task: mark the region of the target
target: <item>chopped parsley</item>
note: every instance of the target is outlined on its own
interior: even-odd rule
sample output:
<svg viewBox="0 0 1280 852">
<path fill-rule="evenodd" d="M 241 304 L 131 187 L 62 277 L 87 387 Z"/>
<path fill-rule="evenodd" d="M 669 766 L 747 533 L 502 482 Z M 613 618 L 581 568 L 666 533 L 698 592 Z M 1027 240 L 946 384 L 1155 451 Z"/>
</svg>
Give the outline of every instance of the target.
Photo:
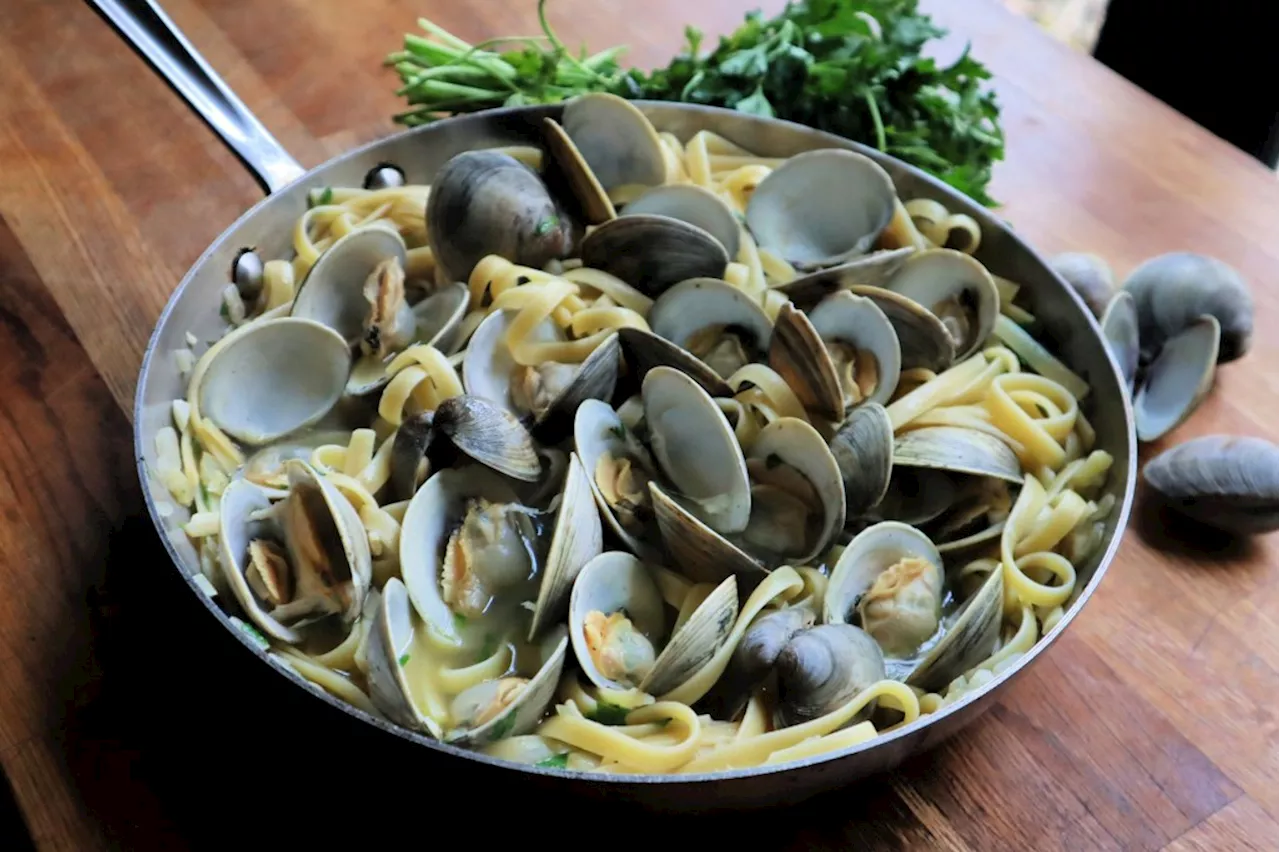
<svg viewBox="0 0 1280 852">
<path fill-rule="evenodd" d="M 559 225 L 559 220 L 557 216 L 549 216 L 539 222 L 535 229 L 536 236 L 544 236 L 550 232 Z"/>
<path fill-rule="evenodd" d="M 466 618 L 463 614 L 454 612 L 453 615 L 453 624 L 455 631 L 460 631 L 465 627 L 467 622 Z"/>
<path fill-rule="evenodd" d="M 410 653 L 406 652 L 398 658 L 398 662 L 399 666 L 404 667 L 409 662 L 410 658 Z"/>
<path fill-rule="evenodd" d="M 487 633 L 477 659 L 477 663 L 482 662 L 492 656 L 497 652 L 499 645 L 499 636 L 492 633 Z"/>
<path fill-rule="evenodd" d="M 588 714 L 588 718 L 601 724 L 613 726 L 624 725 L 631 710 L 611 703 L 600 701 L 593 712 Z"/>
<path fill-rule="evenodd" d="M 563 769 L 567 767 L 568 752 L 550 756 L 534 764 L 539 767 Z"/>
<path fill-rule="evenodd" d="M 616 426 L 610 427 L 608 431 L 611 435 L 619 440 L 626 440 L 626 428 L 624 424 L 620 423 Z"/>
<path fill-rule="evenodd" d="M 318 196 L 317 201 L 317 205 L 326 205 L 332 202 L 333 195 L 333 191 L 332 187 L 325 187 Z"/>
</svg>

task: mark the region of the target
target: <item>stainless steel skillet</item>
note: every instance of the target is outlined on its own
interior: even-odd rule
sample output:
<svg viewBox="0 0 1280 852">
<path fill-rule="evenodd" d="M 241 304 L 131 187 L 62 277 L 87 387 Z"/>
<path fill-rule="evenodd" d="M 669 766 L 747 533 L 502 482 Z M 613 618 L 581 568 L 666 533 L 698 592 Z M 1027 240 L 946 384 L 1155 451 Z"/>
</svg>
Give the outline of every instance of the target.
<svg viewBox="0 0 1280 852">
<path fill-rule="evenodd" d="M 1116 500 L 1102 549 L 1079 573 L 1079 588 L 1064 618 L 1019 664 L 967 698 L 911 725 L 838 755 L 820 757 L 782 769 L 768 767 L 707 775 L 604 776 L 509 764 L 447 745 L 376 719 L 326 694 L 268 656 L 197 583 L 198 558 L 182 530 L 186 512 L 173 506 L 164 487 L 153 475 L 156 431 L 170 422 L 170 402 L 186 393 L 172 353 L 185 346 L 188 333 L 209 341 L 223 332 L 219 302 L 240 249 L 254 245 L 264 258 L 289 256 L 292 225 L 306 209 L 309 190 L 329 186 L 360 186 L 379 165 L 395 164 L 410 183 L 428 183 L 445 160 L 466 149 L 514 144 L 538 144 L 540 119 L 560 113 L 552 106 L 492 110 L 404 132 L 353 150 L 308 172 L 293 160 L 150 0 L 92 0 L 99 10 L 216 131 L 270 193 L 219 236 L 183 278 L 165 307 L 144 354 L 134 411 L 135 449 L 146 505 L 175 565 L 198 600 L 258 659 L 333 707 L 404 742 L 403 760 L 446 771 L 460 760 L 492 775 L 550 785 L 563 795 L 624 800 L 667 811 L 741 808 L 790 803 L 887 769 L 951 736 L 989 707 L 998 692 L 1041 654 L 1071 623 L 1097 587 L 1116 552 L 1129 515 L 1134 490 L 1136 451 L 1131 408 L 1120 377 L 1106 352 L 1097 324 L 1079 299 L 1034 252 L 990 212 L 924 173 L 859 144 L 794 124 L 698 106 L 653 102 L 638 104 L 655 126 L 684 139 L 706 128 L 762 155 L 783 157 L 818 147 L 845 147 L 873 157 L 892 175 L 901 196 L 933 198 L 978 220 L 984 232 L 978 258 L 994 272 L 1023 283 L 1032 311 L 1042 320 L 1037 335 L 1092 386 L 1084 408 L 1098 435 L 1098 446 L 1115 457 L 1108 488 Z"/>
</svg>

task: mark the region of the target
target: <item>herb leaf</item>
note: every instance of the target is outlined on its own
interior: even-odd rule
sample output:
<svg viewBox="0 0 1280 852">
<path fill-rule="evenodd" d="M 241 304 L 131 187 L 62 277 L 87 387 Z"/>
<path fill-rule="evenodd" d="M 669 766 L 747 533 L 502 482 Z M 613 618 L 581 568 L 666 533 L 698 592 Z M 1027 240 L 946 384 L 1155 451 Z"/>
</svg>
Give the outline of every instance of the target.
<svg viewBox="0 0 1280 852">
<path fill-rule="evenodd" d="M 588 718 L 601 724 L 613 726 L 625 725 L 627 717 L 631 711 L 626 708 L 606 702 L 600 701 L 593 712 L 588 714 Z"/>
<path fill-rule="evenodd" d="M 567 765 L 568 753 L 566 752 L 547 757 L 542 760 L 534 764 L 539 767 L 564 769 Z"/>
</svg>

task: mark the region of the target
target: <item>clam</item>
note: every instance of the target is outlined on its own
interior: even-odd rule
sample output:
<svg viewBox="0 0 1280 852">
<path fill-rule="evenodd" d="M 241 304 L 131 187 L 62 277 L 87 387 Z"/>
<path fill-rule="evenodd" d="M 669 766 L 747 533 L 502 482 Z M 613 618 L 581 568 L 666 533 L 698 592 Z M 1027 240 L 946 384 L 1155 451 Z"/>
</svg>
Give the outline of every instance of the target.
<svg viewBox="0 0 1280 852">
<path fill-rule="evenodd" d="M 608 93 L 588 93 L 566 101 L 559 124 L 551 118 L 544 119 L 544 135 L 552 160 L 579 204 L 588 224 L 597 225 L 614 218 L 616 213 L 608 192 L 626 185 L 657 186 L 666 179 L 666 159 L 657 133 L 644 114 L 626 99 Z"/>
<path fill-rule="evenodd" d="M 405 510 L 400 541 L 401 574 L 414 608 L 438 642 L 455 645 L 461 641 L 459 624 L 474 619 L 489 619 L 499 624 L 517 614 L 522 602 L 534 598 L 538 573 L 552 569 L 539 564 L 543 559 L 538 532 L 542 513 L 520 504 L 510 481 L 487 468 L 475 465 L 445 469 L 433 474 L 418 490 Z"/>
<path fill-rule="evenodd" d="M 835 367 L 845 410 L 866 401 L 886 405 L 897 387 L 902 365 L 902 350 L 898 335 L 884 311 L 871 299 L 847 291 L 829 296 L 809 311 L 808 318 L 820 338 Z"/>
<path fill-rule="evenodd" d="M 572 453 L 567 467 L 547 557 L 547 568 L 543 574 L 531 620 L 528 637 L 530 643 L 551 624 L 564 616 L 574 582 L 584 566 L 603 551 L 603 537 L 601 521 L 594 502 L 590 480 L 577 455 Z"/>
<path fill-rule="evenodd" d="M 508 674 L 481 682 L 460 692 L 449 704 L 449 730 L 418 708 L 410 678 L 410 660 L 421 654 L 431 655 L 430 647 L 416 635 L 424 627 L 414 611 L 405 585 L 393 576 L 383 588 L 367 646 L 368 674 L 371 698 L 378 709 L 402 727 L 426 731 L 435 738 L 471 749 L 532 731 L 554 696 L 567 652 L 568 642 L 564 627 L 552 632 L 542 641 L 533 677 Z"/>
<path fill-rule="evenodd" d="M 1122 287 L 1133 296 L 1138 316 L 1144 361 L 1151 361 L 1167 341 L 1198 321 L 1203 315 L 1212 315 L 1222 330 L 1218 361 L 1224 363 L 1240 357 L 1248 351 L 1252 339 L 1254 303 L 1250 291 L 1237 271 L 1225 263 L 1214 258 L 1190 253 L 1170 253 L 1150 259 L 1134 269 Z"/>
<path fill-rule="evenodd" d="M 1236 535 L 1250 535 L 1274 531 L 1278 528 L 1277 509 L 1280 486 L 1280 455 L 1275 444 L 1260 438 L 1225 435 L 1210 435 L 1190 440 L 1163 452 L 1144 466 L 1143 476 L 1148 485 L 1172 508 L 1200 522 Z"/>
<path fill-rule="evenodd" d="M 368 352 L 355 361 L 346 385 L 346 393 L 359 396 L 379 392 L 391 379 L 385 370 L 396 352 L 412 344 L 428 345 L 447 353 L 452 351 L 457 344 L 457 333 L 466 314 L 470 297 L 465 285 L 455 282 L 438 289 L 410 308 L 413 325 L 409 333 L 401 337 L 380 337 L 383 347 Z"/>
<path fill-rule="evenodd" d="M 950 335 L 955 349 L 955 359 L 961 360 L 973 354 L 992 334 L 1000 308 L 1000 296 L 993 279 L 983 265 L 969 255 L 950 249 L 930 249 L 912 255 L 884 286 L 889 290 L 911 299 L 929 310 L 940 319 Z"/>
<path fill-rule="evenodd" d="M 746 465 L 750 478 L 750 523 L 739 533 L 718 531 L 699 518 L 688 502 L 668 494 L 655 482 L 649 482 L 652 505 L 662 538 L 675 563 L 690 576 L 709 583 L 735 573 L 747 581 L 758 580 L 762 573 L 779 565 L 812 563 L 827 551 L 842 526 L 846 514 L 843 483 L 836 460 L 815 428 L 797 418 L 780 418 L 763 428 L 752 445 Z M 702 461 L 699 470 L 710 464 Z"/>
<path fill-rule="evenodd" d="M 316 449 L 325 445 L 347 446 L 351 438 L 351 431 L 313 429 L 300 433 L 296 436 L 270 444 L 249 455 L 241 469 L 235 474 L 236 478 L 243 478 L 263 489 L 269 499 L 276 500 L 286 497 L 288 493 L 288 476 L 285 464 L 292 459 L 307 461 L 311 459 Z"/>
<path fill-rule="evenodd" d="M 1095 317 L 1102 318 L 1115 293 L 1115 285 L 1112 272 L 1105 260 L 1095 254 L 1076 252 L 1069 252 L 1056 255 L 1049 260 L 1050 267 L 1074 289 Z"/>
<path fill-rule="evenodd" d="M 844 488 L 847 520 L 863 516 L 882 501 L 889 486 L 893 467 L 893 453 L 894 441 L 892 424 L 884 407 L 876 402 L 868 402 L 852 411 L 830 442 L 829 446 L 840 473 Z"/>
<path fill-rule="evenodd" d="M 782 377 L 805 409 L 814 411 L 827 420 L 837 422 L 843 418 L 846 402 L 842 385 L 842 374 L 838 369 L 831 354 L 808 317 L 787 301 L 778 311 L 768 355 L 769 366 Z"/>
<path fill-rule="evenodd" d="M 569 615 L 569 634 L 580 668 L 593 683 L 601 688 L 618 690 L 637 689 L 658 697 L 678 687 L 701 669 L 728 639 L 738 615 L 737 583 L 733 577 L 724 578 L 677 628 L 666 612 L 664 600 L 651 568 L 631 554 L 613 551 L 600 554 L 583 568 L 573 585 Z"/>
<path fill-rule="evenodd" d="M 398 428 L 393 439 L 388 485 L 391 499 L 397 501 L 410 499 L 430 474 L 431 470 L 428 454 L 435 436 L 433 426 L 434 412 L 426 411 L 407 417 Z"/>
<path fill-rule="evenodd" d="M 518 312 L 500 309 L 484 319 L 472 335 L 463 358 L 462 380 L 468 394 L 490 401 L 526 422 L 532 432 L 543 437 L 556 437 L 570 430 L 578 406 L 586 399 L 608 399 L 613 395 L 620 366 L 620 346 L 617 337 L 612 335 L 599 344 L 582 362 L 576 364 L 551 361 L 527 365 L 517 363 L 505 339 Z M 549 318 L 532 331 L 532 340 L 539 342 L 561 341 L 565 336 Z"/>
<path fill-rule="evenodd" d="M 1019 460 L 1007 444 L 991 435 L 970 428 L 951 426 L 930 426 L 909 431 L 897 437 L 893 452 L 893 464 L 897 467 L 921 467 L 973 476 L 998 478 L 1014 484 L 1022 484 L 1024 478 Z"/>
<path fill-rule="evenodd" d="M 648 483 L 657 476 L 656 467 L 648 451 L 627 428 L 614 410 L 605 402 L 588 400 L 579 407 L 574 426 L 574 444 L 577 455 L 590 480 L 593 496 L 609 528 L 632 552 L 646 560 L 656 560 L 659 555 L 646 541 L 652 540 L 655 532 Z"/>
<path fill-rule="evenodd" d="M 641 381 L 648 372 L 656 367 L 672 368 L 688 376 L 712 397 L 725 398 L 733 396 L 734 391 L 716 370 L 685 349 L 654 333 L 640 329 L 625 327 L 617 330 L 623 358 L 631 375 Z"/>
<path fill-rule="evenodd" d="M 1218 321 L 1211 315 L 1204 315 L 1164 343 L 1155 359 L 1147 369 L 1142 384 L 1134 400 L 1134 417 L 1138 439 L 1145 442 L 1157 440 L 1181 424 L 1197 409 L 1212 387 L 1216 365 L 1219 357 L 1220 331 Z"/>
<path fill-rule="evenodd" d="M 904 466 L 892 468 L 888 486 L 880 502 L 864 515 L 866 519 L 891 520 L 918 526 L 924 526 L 941 517 L 954 505 L 960 494 L 961 489 L 957 477 L 945 471 L 923 467 L 911 467 Z"/>
<path fill-rule="evenodd" d="M 822 149 L 794 155 L 769 174 L 755 189 L 746 207 L 746 223 L 762 248 L 775 252 L 797 268 L 806 271 L 841 263 L 867 253 L 893 216 L 896 193 L 888 173 L 867 156 L 839 149 Z"/>
<path fill-rule="evenodd" d="M 855 695 L 886 677 L 886 660 L 876 641 L 860 628 L 845 623 L 828 623 L 797 632 L 782 649 L 774 663 L 777 680 L 777 715 L 784 726 L 800 724 L 825 715 L 848 703 Z M 855 723 L 869 717 L 875 708 L 873 701 L 850 722 Z"/>
<path fill-rule="evenodd" d="M 716 237 L 699 227 L 669 216 L 646 214 L 620 216 L 597 227 L 581 242 L 581 260 L 585 266 L 612 274 L 654 299 L 677 283 L 694 278 L 722 278 L 730 260 L 727 250 Z"/>
<path fill-rule="evenodd" d="M 490 254 L 499 255 L 516 264 L 541 269 L 551 260 L 568 256 L 575 242 L 572 224 L 536 172 L 507 154 L 489 150 L 471 150 L 448 159 L 433 179 L 425 214 L 429 242 L 436 261 L 438 277 L 445 281 L 466 281 L 477 263 Z"/>
<path fill-rule="evenodd" d="M 741 290 L 720 279 L 698 278 L 684 281 L 670 288 L 655 301 L 647 318 L 652 334 L 682 349 L 699 360 L 724 380 L 747 364 L 761 359 L 769 349 L 772 326 L 768 316 L 761 307 Z M 632 354 L 640 347 L 653 354 L 637 357 L 640 363 L 662 359 L 666 355 L 650 341 L 642 341 L 646 332 L 635 330 L 628 337 L 628 349 Z M 687 360 L 670 365 L 679 369 Z"/>
<path fill-rule="evenodd" d="M 328 413 L 341 398 L 351 364 L 351 354 L 346 341 L 328 326 L 305 318 L 281 317 L 244 324 L 225 336 L 206 352 L 204 361 L 192 379 L 193 393 L 199 401 L 200 412 L 229 436 L 249 445 L 267 444 L 315 423 Z"/>
<path fill-rule="evenodd" d="M 749 687 L 762 682 L 773 668 L 780 654 L 796 634 L 813 626 L 815 618 L 814 612 L 806 607 L 789 607 L 760 615 L 744 633 L 731 659 L 730 671 L 734 679 Z"/>
<path fill-rule="evenodd" d="M 729 258 L 737 258 L 740 246 L 741 226 L 736 215 L 720 197 L 703 187 L 693 184 L 669 184 L 654 187 L 626 205 L 623 210 L 624 215 L 658 215 L 680 220 L 700 228 L 717 239 L 725 249 Z"/>
<path fill-rule="evenodd" d="M 244 479 L 233 480 L 224 490 L 219 506 L 221 560 L 224 573 L 238 603 L 252 621 L 270 637 L 295 645 L 304 639 L 303 628 L 333 617 L 349 628 L 359 614 L 372 577 L 372 562 L 364 526 L 347 500 L 309 465 L 295 459 L 287 461 L 288 495 L 273 505 L 264 490 Z"/>
<path fill-rule="evenodd" d="M 950 367 L 956 359 L 956 339 L 944 322 L 927 307 L 904 294 L 877 287 L 855 286 L 848 288 L 853 295 L 863 297 L 874 303 L 886 317 L 899 341 L 900 372 L 918 367 L 940 372 Z"/>
<path fill-rule="evenodd" d="M 415 328 L 415 317 L 405 298 L 404 282 L 405 244 L 398 233 L 386 227 L 362 227 L 341 237 L 319 256 L 297 289 L 291 312 L 292 316 L 316 321 L 333 329 L 353 347 L 359 345 L 366 355 L 375 351 L 380 358 L 410 342 Z"/>
<path fill-rule="evenodd" d="M 1116 363 L 1131 397 L 1134 389 L 1140 354 L 1139 324 L 1133 296 L 1127 291 L 1120 291 L 1111 298 L 1101 315 L 1101 329 L 1109 351 Z"/>
<path fill-rule="evenodd" d="M 669 367 L 657 367 L 648 372 L 642 383 L 644 414 L 650 437 L 650 448 L 660 470 L 674 489 L 674 493 L 698 519 L 719 533 L 737 533 L 746 529 L 751 513 L 750 485 L 746 463 L 736 437 L 725 416 L 711 397 L 689 377 Z"/>
<path fill-rule="evenodd" d="M 543 470 L 528 431 L 519 421 L 505 410 L 482 398 L 464 394 L 442 401 L 434 411 L 432 427 L 436 432 L 448 438 L 457 449 L 479 462 L 513 479 L 529 482 L 538 481 Z"/>
<path fill-rule="evenodd" d="M 901 267 L 905 260 L 917 251 L 912 247 L 875 251 L 838 265 L 799 276 L 776 287 L 798 306 L 806 308 L 810 307 L 831 294 L 856 286 L 883 287 Z"/>
<path fill-rule="evenodd" d="M 995 651 L 998 642 L 1003 606 L 1003 571 L 993 571 L 973 595 L 948 614 L 943 607 L 946 585 L 942 557 L 927 536 L 906 524 L 888 521 L 870 526 L 857 535 L 846 548 L 831 575 L 823 605 L 823 621 L 827 624 L 857 624 L 876 642 L 884 654 L 887 675 L 927 691 L 939 690 Z"/>
</svg>

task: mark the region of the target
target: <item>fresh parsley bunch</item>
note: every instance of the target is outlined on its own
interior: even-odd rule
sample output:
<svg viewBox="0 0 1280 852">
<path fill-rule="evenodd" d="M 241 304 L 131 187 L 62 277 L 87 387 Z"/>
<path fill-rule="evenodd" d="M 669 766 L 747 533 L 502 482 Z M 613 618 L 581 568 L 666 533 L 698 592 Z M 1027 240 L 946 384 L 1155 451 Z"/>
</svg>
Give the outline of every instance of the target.
<svg viewBox="0 0 1280 852">
<path fill-rule="evenodd" d="M 870 145 L 927 171 L 983 204 L 995 206 L 987 191 L 993 165 L 1005 155 L 996 96 L 982 84 L 992 75 L 967 52 L 946 67 L 921 53 L 926 44 L 946 33 L 918 10 L 918 0 L 806 0 L 791 3 L 773 19 L 754 11 L 709 53 L 701 55 L 702 33 L 686 27 L 686 47 L 667 67 L 649 72 L 619 69 L 617 47 L 592 56 L 570 54 L 547 25 L 543 0 L 538 4 L 546 42 L 526 38 L 522 49 L 499 53 L 466 44 L 427 22 L 421 22 L 439 41 L 406 36 L 405 51 L 390 56 L 406 85 L 400 90 L 416 108 L 396 118 L 410 124 L 498 105 L 555 102 L 585 91 L 609 91 L 628 98 L 679 101 L 732 108 L 747 113 L 790 120 Z"/>
</svg>

